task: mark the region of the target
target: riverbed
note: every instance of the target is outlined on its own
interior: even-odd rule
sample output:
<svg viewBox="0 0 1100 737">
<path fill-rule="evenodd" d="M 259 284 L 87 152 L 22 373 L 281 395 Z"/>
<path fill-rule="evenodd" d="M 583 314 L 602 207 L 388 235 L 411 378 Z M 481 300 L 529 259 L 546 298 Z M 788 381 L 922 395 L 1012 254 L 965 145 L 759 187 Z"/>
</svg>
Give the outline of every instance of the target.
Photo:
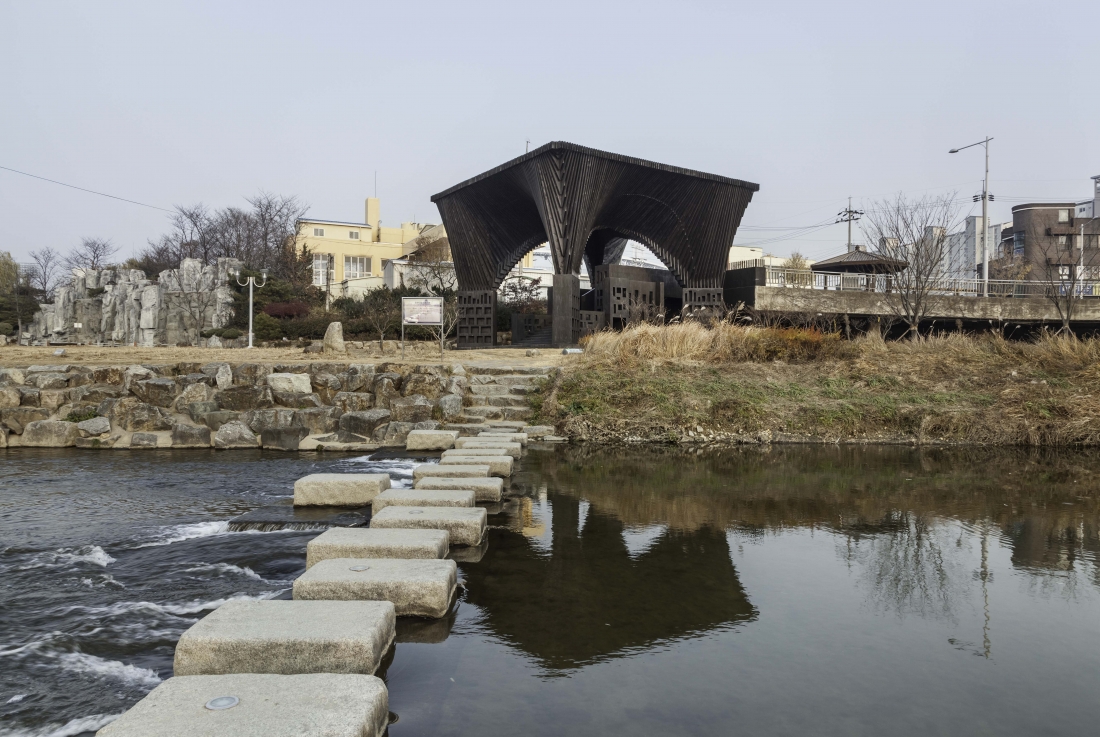
<svg viewBox="0 0 1100 737">
<path fill-rule="evenodd" d="M 383 671 L 395 721 L 390 735 L 673 735 L 732 734 L 914 735 L 939 734 L 1055 735 L 1090 732 L 1100 720 L 1100 481 L 1098 453 L 874 447 L 756 447 L 706 451 L 550 446 L 529 451 L 511 481 L 510 499 L 490 520 L 488 547 L 478 562 L 459 562 L 462 591 L 453 615 L 441 621 L 404 620 Z M 0 452 L 0 735 L 85 735 L 106 724 L 171 674 L 173 646 L 184 629 L 229 598 L 288 598 L 291 581 L 304 570 L 309 530 L 230 532 L 231 517 L 289 498 L 294 479 L 315 472 L 385 471 L 407 487 L 414 460 L 244 451 L 110 451 L 11 449 Z"/>
</svg>

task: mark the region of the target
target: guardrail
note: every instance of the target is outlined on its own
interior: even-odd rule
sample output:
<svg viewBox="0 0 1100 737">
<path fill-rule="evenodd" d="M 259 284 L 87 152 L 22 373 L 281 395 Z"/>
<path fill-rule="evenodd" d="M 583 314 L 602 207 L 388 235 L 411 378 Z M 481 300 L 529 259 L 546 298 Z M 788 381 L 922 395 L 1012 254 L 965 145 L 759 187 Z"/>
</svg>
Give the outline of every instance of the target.
<svg viewBox="0 0 1100 737">
<path fill-rule="evenodd" d="M 834 291 L 856 291 L 886 293 L 896 292 L 907 287 L 903 284 L 899 287 L 897 278 L 889 274 L 867 274 L 813 271 L 766 266 L 765 286 Z M 1044 297 L 1056 289 L 1067 295 L 1071 290 L 1081 297 L 1100 297 L 1100 282 L 1085 281 L 1074 284 L 1067 282 L 1063 285 L 1036 281 L 988 280 L 988 296 L 1005 297 Z M 985 295 L 985 282 L 980 279 L 942 278 L 933 279 L 929 293 L 938 296 L 959 296 L 980 297 Z"/>
</svg>

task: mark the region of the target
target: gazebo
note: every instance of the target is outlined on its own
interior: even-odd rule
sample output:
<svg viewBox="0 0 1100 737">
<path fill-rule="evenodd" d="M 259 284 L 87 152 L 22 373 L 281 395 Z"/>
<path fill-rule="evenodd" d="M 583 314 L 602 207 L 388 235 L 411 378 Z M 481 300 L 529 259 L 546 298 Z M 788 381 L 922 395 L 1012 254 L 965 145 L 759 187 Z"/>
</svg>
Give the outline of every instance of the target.
<svg viewBox="0 0 1100 737">
<path fill-rule="evenodd" d="M 893 274 L 908 267 L 907 262 L 864 250 L 863 246 L 856 245 L 852 250 L 838 256 L 815 262 L 810 268 L 815 272 L 889 274 Z"/>
</svg>

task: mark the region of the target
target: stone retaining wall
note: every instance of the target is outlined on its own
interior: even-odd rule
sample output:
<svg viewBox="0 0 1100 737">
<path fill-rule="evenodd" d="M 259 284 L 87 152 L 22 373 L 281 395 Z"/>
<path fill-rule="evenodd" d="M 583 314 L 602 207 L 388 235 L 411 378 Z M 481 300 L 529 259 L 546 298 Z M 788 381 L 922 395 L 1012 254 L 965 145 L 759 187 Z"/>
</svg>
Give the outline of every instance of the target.
<svg viewBox="0 0 1100 737">
<path fill-rule="evenodd" d="M 469 380 L 466 369 L 459 365 L 415 365 L 393 362 L 377 364 L 319 362 L 285 364 L 195 363 L 118 367 L 63 365 L 0 369 L 0 446 L 115 448 L 267 448 L 287 450 L 332 449 L 366 450 L 384 446 L 402 446 L 412 429 L 434 429 L 447 421 L 462 421 Z"/>
</svg>

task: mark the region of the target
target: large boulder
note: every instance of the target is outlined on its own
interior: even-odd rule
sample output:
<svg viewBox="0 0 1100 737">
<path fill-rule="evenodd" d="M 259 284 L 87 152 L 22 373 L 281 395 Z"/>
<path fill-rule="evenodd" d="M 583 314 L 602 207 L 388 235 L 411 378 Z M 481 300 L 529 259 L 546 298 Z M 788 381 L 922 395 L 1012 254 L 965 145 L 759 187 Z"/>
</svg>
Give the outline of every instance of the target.
<svg viewBox="0 0 1100 737">
<path fill-rule="evenodd" d="M 91 373 L 91 383 L 96 384 L 108 384 L 121 385 L 123 382 L 123 369 L 117 366 L 111 366 L 107 367 L 93 367 Z"/>
<path fill-rule="evenodd" d="M 274 407 L 274 399 L 270 387 L 266 386 L 246 386 L 234 386 L 218 391 L 215 398 L 222 410 L 244 411 Z"/>
<path fill-rule="evenodd" d="M 289 409 L 263 409 L 245 412 L 241 414 L 240 421 L 249 426 L 254 432 L 259 433 L 266 429 L 290 427 L 295 424 L 295 410 Z"/>
<path fill-rule="evenodd" d="M 390 404 L 391 420 L 397 422 L 409 422 L 414 423 L 431 419 L 433 408 L 432 402 L 422 395 L 411 395 L 411 396 L 393 399 Z"/>
<path fill-rule="evenodd" d="M 110 421 L 105 417 L 95 417 L 75 424 L 81 437 L 85 437 L 102 435 L 110 432 L 111 428 Z"/>
<path fill-rule="evenodd" d="M 184 412 L 195 422 L 204 422 L 207 415 L 213 413 L 219 412 L 219 407 L 216 402 L 209 401 L 203 402 L 192 402 L 187 405 Z M 236 419 L 237 413 L 232 413 Z"/>
<path fill-rule="evenodd" d="M 158 447 L 159 441 L 158 434 L 151 432 L 134 432 L 131 438 L 129 447 L 135 449 L 154 449 Z"/>
<path fill-rule="evenodd" d="M 380 425 L 387 423 L 390 419 L 390 411 L 385 409 L 375 409 L 361 412 L 348 412 L 341 415 L 339 422 L 339 430 L 369 438 Z"/>
<path fill-rule="evenodd" d="M 460 374 L 455 374 L 448 378 L 446 382 L 446 393 L 449 394 L 465 395 L 468 389 L 469 383 L 468 377 L 464 373 Z"/>
<path fill-rule="evenodd" d="M 21 397 L 20 406 L 31 407 L 40 407 L 40 402 L 41 390 L 27 385 L 18 387 Z"/>
<path fill-rule="evenodd" d="M 245 448 L 254 448 L 258 446 L 258 438 L 247 425 L 239 421 L 232 421 L 221 426 L 214 435 L 214 447 L 220 449 Z"/>
<path fill-rule="evenodd" d="M 233 374 L 230 365 L 224 362 L 204 364 L 199 371 L 213 378 L 218 389 L 226 389 L 233 384 Z"/>
<path fill-rule="evenodd" d="M 136 398 L 130 397 L 119 399 L 109 399 L 101 403 L 98 409 L 100 415 L 107 417 L 113 425 L 117 426 L 124 430 L 134 432 L 153 432 L 170 430 L 174 424 L 174 420 L 165 409 L 141 402 Z"/>
<path fill-rule="evenodd" d="M 374 395 L 369 393 L 351 392 L 339 392 L 333 397 L 332 404 L 343 412 L 350 412 L 365 411 L 374 408 Z"/>
<path fill-rule="evenodd" d="M 271 388 L 273 392 L 280 393 L 289 393 L 308 394 L 312 392 L 310 378 L 308 375 L 300 373 L 271 373 L 266 378 L 266 382 Z"/>
<path fill-rule="evenodd" d="M 445 393 L 446 383 L 442 377 L 425 373 L 413 373 L 404 380 L 402 392 L 405 396 L 421 395 L 433 400 L 437 399 Z"/>
<path fill-rule="evenodd" d="M 17 434 L 23 433 L 26 425 L 32 422 L 47 420 L 51 414 L 49 410 L 37 407 L 21 407 L 0 410 L 0 424 Z"/>
<path fill-rule="evenodd" d="M 416 423 L 410 422 L 390 422 L 377 428 L 372 435 L 372 439 L 385 445 L 404 445 L 410 432 L 416 428 Z"/>
<path fill-rule="evenodd" d="M 166 378 L 156 378 L 131 383 L 131 392 L 143 402 L 160 407 L 168 408 L 172 406 L 182 390 L 174 379 Z"/>
<path fill-rule="evenodd" d="M 307 393 L 285 392 L 273 391 L 274 401 L 280 406 L 292 408 L 301 408 L 322 407 L 323 403 L 318 395 L 314 393 Z"/>
<path fill-rule="evenodd" d="M 216 431 L 226 424 L 240 420 L 241 413 L 230 411 L 213 411 L 202 415 L 201 419 L 203 423 L 213 431 Z"/>
<path fill-rule="evenodd" d="M 463 408 L 463 397 L 458 394 L 446 394 L 439 399 L 438 405 L 444 419 L 452 419 L 462 414 Z"/>
<path fill-rule="evenodd" d="M 321 434 L 335 432 L 338 428 L 342 411 L 334 407 L 323 407 L 325 408 L 302 409 L 294 412 L 294 424 L 302 426 L 309 430 L 309 434 Z"/>
<path fill-rule="evenodd" d="M 244 363 L 237 366 L 232 370 L 233 379 L 233 383 L 237 385 L 254 386 L 259 386 L 263 384 L 267 376 L 272 373 L 272 368 L 266 364 Z"/>
<path fill-rule="evenodd" d="M 41 420 L 27 423 L 22 434 L 22 445 L 26 447 L 72 447 L 81 435 L 76 424 L 59 420 Z"/>
<path fill-rule="evenodd" d="M 173 447 L 188 448 L 209 448 L 211 444 L 211 431 L 209 427 L 197 425 L 191 425 L 179 423 L 173 428 L 171 439 Z"/>
<path fill-rule="evenodd" d="M 346 354 L 346 347 L 343 337 L 342 322 L 333 322 L 328 325 L 323 341 L 323 352 L 326 354 Z"/>
<path fill-rule="evenodd" d="M 388 409 L 392 400 L 401 396 L 400 388 L 401 384 L 401 379 L 400 375 L 391 373 L 385 373 L 376 376 L 374 384 L 374 388 L 375 406 L 379 408 Z"/>
<path fill-rule="evenodd" d="M 0 386 L 0 410 L 12 408 L 20 406 L 21 402 L 21 393 L 15 388 L 11 386 Z"/>
<path fill-rule="evenodd" d="M 63 406 L 69 402 L 69 389 L 44 389 L 40 390 L 39 401 L 39 406 L 52 412 L 57 411 L 59 407 Z"/>
<path fill-rule="evenodd" d="M 193 372 L 176 377 L 175 380 L 180 386 L 185 388 L 194 384 L 204 384 L 212 387 L 216 384 L 214 378 L 200 372 Z"/>
<path fill-rule="evenodd" d="M 212 386 L 202 383 L 193 383 L 184 387 L 174 403 L 175 411 L 182 413 L 187 413 L 189 405 L 198 403 L 200 404 L 213 403 L 215 395 L 215 391 Z"/>
<path fill-rule="evenodd" d="M 26 377 L 26 373 L 23 369 L 8 368 L 4 368 L 0 370 L 0 384 L 13 384 L 20 385 L 25 383 Z"/>
<path fill-rule="evenodd" d="M 72 402 L 80 402 L 99 403 L 107 399 L 120 398 L 126 394 L 126 390 L 120 386 L 103 383 L 96 383 L 78 387 L 70 391 L 70 397 Z"/>
<path fill-rule="evenodd" d="M 260 434 L 261 444 L 264 449 L 271 450 L 295 451 L 299 449 L 300 441 L 309 434 L 305 427 L 293 426 L 295 427 L 272 428 L 264 429 Z"/>
<path fill-rule="evenodd" d="M 68 377 L 66 374 L 52 372 L 44 373 L 34 374 L 30 383 L 40 389 L 59 389 L 68 388 Z"/>
<path fill-rule="evenodd" d="M 311 375 L 311 382 L 312 388 L 325 404 L 332 404 L 333 397 L 342 390 L 343 386 L 340 380 L 336 375 L 330 373 L 322 372 Z"/>
<path fill-rule="evenodd" d="M 132 384 L 139 381 L 157 378 L 155 373 L 149 369 L 142 366 L 133 365 L 123 370 L 122 381 L 124 387 L 127 392 L 131 391 Z"/>
</svg>

